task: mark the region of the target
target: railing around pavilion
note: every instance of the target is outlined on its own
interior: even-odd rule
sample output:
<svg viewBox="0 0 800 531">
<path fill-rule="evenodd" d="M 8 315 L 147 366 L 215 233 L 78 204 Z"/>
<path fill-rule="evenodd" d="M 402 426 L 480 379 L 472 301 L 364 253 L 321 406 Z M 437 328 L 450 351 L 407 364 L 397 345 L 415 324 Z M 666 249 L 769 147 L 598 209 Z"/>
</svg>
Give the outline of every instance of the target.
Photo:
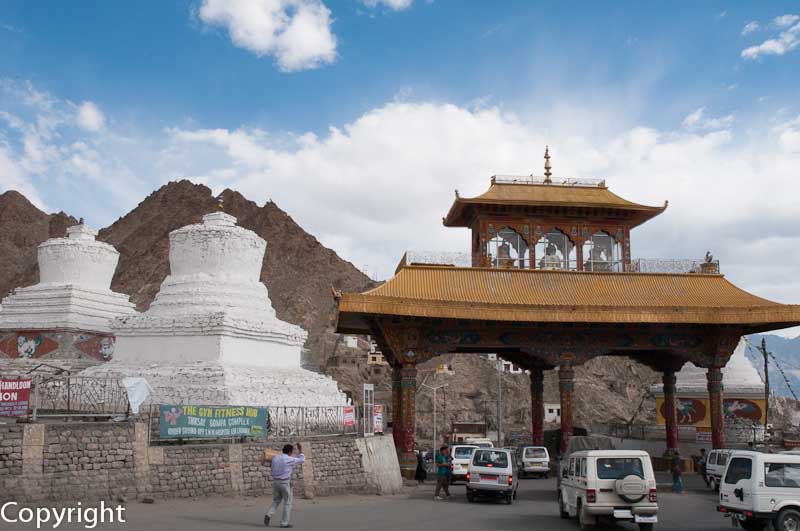
<svg viewBox="0 0 800 531">
<path fill-rule="evenodd" d="M 710 274 L 717 274 L 720 270 L 718 260 L 672 259 L 658 259 L 638 258 L 633 260 L 626 268 L 626 272 L 647 273 L 668 273 L 677 274 L 681 273 Z"/>
</svg>

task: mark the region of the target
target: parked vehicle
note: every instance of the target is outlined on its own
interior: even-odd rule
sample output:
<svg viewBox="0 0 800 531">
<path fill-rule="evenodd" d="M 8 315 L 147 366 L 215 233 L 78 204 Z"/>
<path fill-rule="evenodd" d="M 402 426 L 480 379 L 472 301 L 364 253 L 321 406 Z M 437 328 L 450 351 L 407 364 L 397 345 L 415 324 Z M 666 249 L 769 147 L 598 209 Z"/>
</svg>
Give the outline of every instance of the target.
<svg viewBox="0 0 800 531">
<path fill-rule="evenodd" d="M 710 451 L 706 463 L 706 477 L 709 486 L 712 490 L 717 491 L 719 490 L 722 477 L 724 473 L 731 451 L 726 449 L 716 449 Z"/>
<path fill-rule="evenodd" d="M 548 478 L 550 470 L 550 459 L 547 447 L 535 446 L 520 447 L 516 455 L 518 468 L 522 477 L 527 476 L 536 476 Z"/>
<path fill-rule="evenodd" d="M 587 450 L 614 450 L 613 440 L 608 437 L 600 436 L 574 436 L 569 439 L 566 450 L 563 454 L 557 457 L 557 472 L 556 476 L 557 482 L 557 488 L 560 484 L 561 478 L 563 474 L 563 468 L 568 465 L 570 455 L 578 451 Z"/>
<path fill-rule="evenodd" d="M 470 462 L 472 458 L 473 453 L 478 447 L 474 445 L 454 445 L 452 448 L 452 468 L 451 483 L 461 480 L 466 480 Z"/>
<path fill-rule="evenodd" d="M 471 445 L 477 446 L 481 448 L 493 448 L 494 446 L 493 442 L 487 438 L 468 438 L 464 440 L 466 444 Z"/>
<path fill-rule="evenodd" d="M 572 453 L 562 466 L 562 475 L 558 493 L 558 505 L 561 518 L 577 517 L 582 528 L 596 524 L 599 517 L 610 520 L 634 522 L 638 524 L 640 531 L 651 531 L 657 520 L 658 509 L 656 483 L 649 454 L 643 451 L 627 450 L 586 450 Z"/>
<path fill-rule="evenodd" d="M 732 451 L 720 487 L 718 511 L 730 517 L 747 531 L 764 531 L 770 521 L 775 531 L 794 531 L 800 529 L 800 455 L 782 454 L 768 454 L 751 451 Z"/>
<path fill-rule="evenodd" d="M 518 478 L 516 462 L 512 453 L 505 449 L 483 448 L 474 450 L 468 470 L 466 488 L 467 499 L 471 504 L 479 497 L 491 497 L 504 499 L 506 503 L 510 505 L 517 495 L 518 484 Z"/>
</svg>

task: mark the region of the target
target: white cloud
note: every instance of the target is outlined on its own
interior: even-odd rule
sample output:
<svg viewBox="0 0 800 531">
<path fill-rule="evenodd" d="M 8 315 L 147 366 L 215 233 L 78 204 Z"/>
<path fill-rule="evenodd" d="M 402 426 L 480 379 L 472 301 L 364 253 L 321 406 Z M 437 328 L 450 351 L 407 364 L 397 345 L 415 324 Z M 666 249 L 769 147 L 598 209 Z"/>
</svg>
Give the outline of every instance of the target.
<svg viewBox="0 0 800 531">
<path fill-rule="evenodd" d="M 82 103 L 77 107 L 76 122 L 78 126 L 87 131 L 96 132 L 104 128 L 105 122 L 105 117 L 103 113 L 96 104 L 90 101 L 87 101 Z"/>
<path fill-rule="evenodd" d="M 778 29 L 782 29 L 791 26 L 800 20 L 800 16 L 793 14 L 786 14 L 774 18 L 771 25 Z"/>
<path fill-rule="evenodd" d="M 701 107 L 686 116 L 682 123 L 683 127 L 689 129 L 699 129 L 711 131 L 729 128 L 735 120 L 735 116 L 732 114 L 716 118 L 705 118 L 705 107 Z"/>
<path fill-rule="evenodd" d="M 741 35 L 747 35 L 756 31 L 760 28 L 760 24 L 756 21 L 751 21 L 743 27 L 742 32 L 741 30 Z"/>
<path fill-rule="evenodd" d="M 413 0 L 361 0 L 363 4 L 368 7 L 375 8 L 379 5 L 383 5 L 393 10 L 399 11 L 404 10 L 408 8 L 413 4 Z"/>
<path fill-rule="evenodd" d="M 757 59 L 764 55 L 776 55 L 781 56 L 795 49 L 800 43 L 800 23 L 796 23 L 784 31 L 780 32 L 777 37 L 770 38 L 760 44 L 748 47 L 741 52 L 741 58 L 752 60 Z M 778 17 L 774 20 L 783 19 L 779 24 L 783 24 L 789 20 L 794 20 L 795 15 L 785 15 L 782 17 Z"/>
<path fill-rule="evenodd" d="M 331 11 L 319 0 L 203 0 L 199 13 L 200 20 L 211 26 L 220 26 L 226 28 L 234 45 L 252 52 L 259 56 L 274 56 L 280 69 L 289 72 L 316 68 L 324 64 L 331 63 L 336 59 L 336 39 L 331 30 Z"/>
</svg>

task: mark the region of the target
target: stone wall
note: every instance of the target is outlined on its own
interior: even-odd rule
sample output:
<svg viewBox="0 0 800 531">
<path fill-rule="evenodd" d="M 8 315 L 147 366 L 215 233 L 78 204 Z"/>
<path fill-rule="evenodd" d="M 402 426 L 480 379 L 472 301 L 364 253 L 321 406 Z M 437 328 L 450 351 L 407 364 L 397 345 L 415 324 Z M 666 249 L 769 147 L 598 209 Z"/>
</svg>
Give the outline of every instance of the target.
<svg viewBox="0 0 800 531">
<path fill-rule="evenodd" d="M 20 502 L 123 500 L 150 498 L 156 499 L 238 495 L 257 496 L 271 493 L 270 465 L 261 462 L 265 448 L 280 449 L 281 443 L 187 444 L 164 446 L 149 446 L 147 423 L 141 422 L 103 423 L 27 424 L 0 426 L 0 501 L 15 500 Z M 390 462 L 397 457 L 391 437 L 382 438 L 378 446 L 350 437 L 329 439 L 302 442 L 307 461 L 294 469 L 293 482 L 295 493 L 307 497 L 345 493 L 383 493 L 382 483 L 399 481 L 399 468 L 381 471 L 380 477 L 372 472 L 376 461 Z"/>
<path fill-rule="evenodd" d="M 10 425 L 12 426 L 0 426 L 0 481 L 0 485 L 14 477 L 22 475 L 23 465 L 22 450 L 23 440 L 23 426 Z"/>
</svg>

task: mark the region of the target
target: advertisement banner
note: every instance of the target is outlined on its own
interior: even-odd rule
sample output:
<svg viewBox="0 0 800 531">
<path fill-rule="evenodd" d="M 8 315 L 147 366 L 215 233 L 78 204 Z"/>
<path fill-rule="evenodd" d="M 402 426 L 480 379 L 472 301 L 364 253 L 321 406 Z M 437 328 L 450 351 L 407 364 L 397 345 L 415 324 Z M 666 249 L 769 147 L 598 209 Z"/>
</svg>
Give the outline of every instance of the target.
<svg viewBox="0 0 800 531">
<path fill-rule="evenodd" d="M 352 406 L 347 406 L 343 408 L 344 420 L 344 426 L 349 427 L 355 426 L 355 408 Z"/>
<path fill-rule="evenodd" d="M 383 419 L 383 415 L 384 405 L 374 405 L 373 418 L 374 430 L 373 428 L 374 433 L 384 433 Z"/>
<path fill-rule="evenodd" d="M 27 415 L 30 405 L 31 379 L 0 379 L 0 417 L 15 417 Z"/>
<path fill-rule="evenodd" d="M 227 406 L 166 405 L 162 404 L 158 407 L 160 411 L 160 437 L 165 438 L 203 438 L 252 437 L 266 437 L 268 430 L 268 409 L 259 407 Z"/>
</svg>

